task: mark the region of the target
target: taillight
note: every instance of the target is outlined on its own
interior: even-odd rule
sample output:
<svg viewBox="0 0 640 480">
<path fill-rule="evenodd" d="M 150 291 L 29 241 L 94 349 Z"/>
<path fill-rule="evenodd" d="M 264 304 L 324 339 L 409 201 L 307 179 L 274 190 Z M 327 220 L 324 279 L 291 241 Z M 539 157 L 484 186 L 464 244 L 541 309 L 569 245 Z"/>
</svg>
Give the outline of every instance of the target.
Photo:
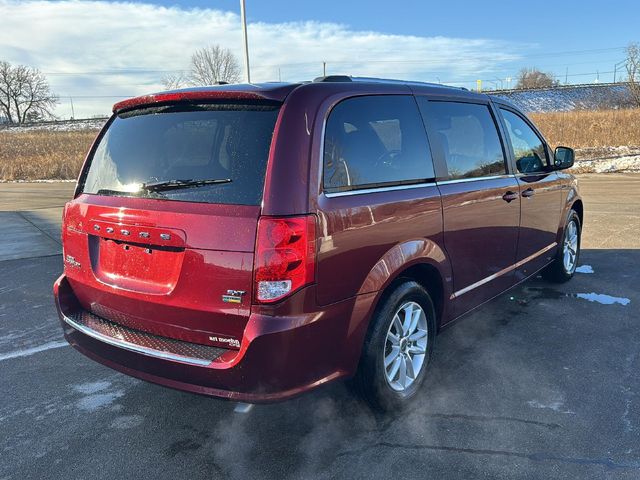
<svg viewBox="0 0 640 480">
<path fill-rule="evenodd" d="M 266 303 L 274 302 L 281 299 L 289 294 L 314 281 L 315 271 L 315 229 L 316 223 L 314 215 L 276 218 L 272 217 L 261 217 L 258 224 L 254 269 L 255 273 L 255 284 L 254 295 L 257 302 Z"/>
</svg>

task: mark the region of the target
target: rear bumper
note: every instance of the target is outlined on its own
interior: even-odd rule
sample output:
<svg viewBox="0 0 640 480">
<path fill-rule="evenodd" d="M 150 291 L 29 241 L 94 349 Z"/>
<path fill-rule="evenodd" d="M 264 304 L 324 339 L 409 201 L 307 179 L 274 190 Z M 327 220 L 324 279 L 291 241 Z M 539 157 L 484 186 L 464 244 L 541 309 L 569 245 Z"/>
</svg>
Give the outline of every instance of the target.
<svg viewBox="0 0 640 480">
<path fill-rule="evenodd" d="M 66 339 L 76 349 L 93 360 L 129 375 L 169 387 L 200 394 L 253 403 L 273 402 L 288 399 L 335 379 L 352 375 L 355 371 L 375 294 L 362 295 L 318 309 L 308 307 L 316 297 L 313 288 L 304 289 L 288 300 L 289 305 L 279 309 L 279 314 L 252 314 L 246 326 L 240 350 L 226 350 L 159 337 L 117 325 L 82 311 L 64 274 L 54 284 L 54 294 L 57 308 Z"/>
</svg>

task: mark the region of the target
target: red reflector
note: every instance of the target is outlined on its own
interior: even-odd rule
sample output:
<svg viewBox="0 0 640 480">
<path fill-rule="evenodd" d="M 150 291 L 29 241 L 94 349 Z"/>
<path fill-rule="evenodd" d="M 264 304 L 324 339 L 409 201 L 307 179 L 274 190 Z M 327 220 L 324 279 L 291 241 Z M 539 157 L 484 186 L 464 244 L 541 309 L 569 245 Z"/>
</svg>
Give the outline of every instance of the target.
<svg viewBox="0 0 640 480">
<path fill-rule="evenodd" d="M 258 224 L 254 269 L 255 275 L 255 301 L 262 303 L 268 303 L 277 301 L 292 293 L 302 287 L 313 282 L 315 277 L 315 259 L 316 237 L 315 232 L 316 220 L 314 215 L 278 218 L 270 217 L 261 217 Z"/>
</svg>

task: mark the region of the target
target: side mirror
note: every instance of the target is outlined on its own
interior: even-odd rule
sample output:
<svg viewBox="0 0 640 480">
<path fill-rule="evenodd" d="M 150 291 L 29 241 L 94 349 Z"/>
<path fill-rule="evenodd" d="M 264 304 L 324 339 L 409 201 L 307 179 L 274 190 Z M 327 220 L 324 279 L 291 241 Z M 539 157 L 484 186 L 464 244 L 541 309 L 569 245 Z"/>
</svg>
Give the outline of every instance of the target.
<svg viewBox="0 0 640 480">
<path fill-rule="evenodd" d="M 556 170 L 561 170 L 571 168 L 574 164 L 574 160 L 575 156 L 574 151 L 572 148 L 560 146 L 555 149 L 554 156 L 554 163 L 553 168 Z"/>
</svg>

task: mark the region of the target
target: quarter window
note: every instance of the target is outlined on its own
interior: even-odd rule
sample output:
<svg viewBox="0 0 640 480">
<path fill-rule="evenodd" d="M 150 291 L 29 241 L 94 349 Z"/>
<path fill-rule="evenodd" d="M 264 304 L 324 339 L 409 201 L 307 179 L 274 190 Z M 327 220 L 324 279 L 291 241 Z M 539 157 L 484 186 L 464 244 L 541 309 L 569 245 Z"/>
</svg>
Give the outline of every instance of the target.
<svg viewBox="0 0 640 480">
<path fill-rule="evenodd" d="M 524 120 L 518 115 L 508 110 L 501 109 L 502 114 L 505 122 L 508 134 L 514 153 L 517 168 L 520 173 L 532 173 L 544 171 L 548 163 L 544 143 L 542 140 Z"/>
<path fill-rule="evenodd" d="M 453 102 L 431 101 L 421 98 L 419 103 L 430 131 L 431 140 L 438 145 L 446 161 L 449 179 L 463 179 L 506 174 L 503 150 L 496 126 L 488 106 L 480 104 Z"/>
<path fill-rule="evenodd" d="M 412 96 L 392 95 L 354 97 L 343 101 L 333 108 L 327 121 L 324 148 L 324 169 L 323 178 L 325 191 L 330 192 L 344 191 L 390 185 L 415 184 L 435 177 L 425 130 L 415 101 Z"/>
</svg>

